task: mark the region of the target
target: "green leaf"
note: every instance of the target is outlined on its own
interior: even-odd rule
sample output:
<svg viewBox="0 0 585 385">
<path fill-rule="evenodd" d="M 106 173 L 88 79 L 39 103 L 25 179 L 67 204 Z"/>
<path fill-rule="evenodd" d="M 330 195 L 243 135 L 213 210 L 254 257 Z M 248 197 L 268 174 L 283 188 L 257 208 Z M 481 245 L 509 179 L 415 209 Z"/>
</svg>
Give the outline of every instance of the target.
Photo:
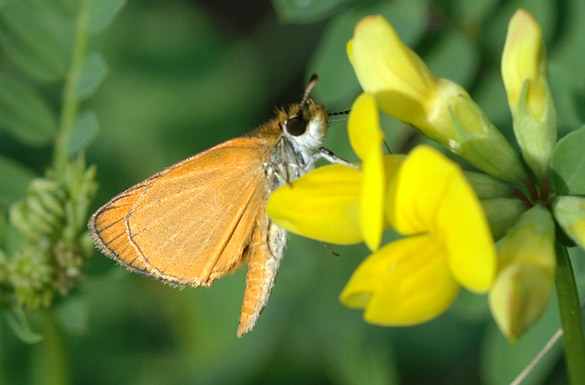
<svg viewBox="0 0 585 385">
<path fill-rule="evenodd" d="M 0 128 L 6 131 L 19 140 L 30 145 L 39 145 L 44 143 L 51 139 L 56 129 L 56 120 L 51 110 L 44 100 L 34 91 L 18 81 L 11 78 L 0 72 Z"/>
<path fill-rule="evenodd" d="M 93 111 L 89 110 L 81 113 L 77 118 L 72 127 L 72 131 L 70 140 L 67 151 L 68 151 L 68 156 L 72 157 L 81 151 L 85 150 L 90 143 L 97 137 L 99 130 L 99 125 L 96 114 Z"/>
<path fill-rule="evenodd" d="M 23 342 L 29 344 L 36 344 L 44 339 L 43 335 L 36 333 L 32 331 L 28 322 L 27 316 L 25 311 L 21 308 L 15 308 L 11 310 L 4 311 L 5 318 L 8 325 L 17 337 Z"/>
<path fill-rule="evenodd" d="M 72 46 L 73 34 L 73 23 L 64 23 L 62 19 L 54 17 L 51 13 L 43 12 L 41 8 L 34 6 L 30 0 L 13 1 L 0 11 L 0 43 L 9 56 L 30 75 L 41 81 L 52 81 L 58 79 L 65 73 L 70 55 L 68 49 Z"/>
<path fill-rule="evenodd" d="M 126 0 L 95 0 L 91 2 L 89 10 L 89 31 L 94 34 L 103 31 L 111 22 L 117 13 L 119 12 L 126 2 Z"/>
<path fill-rule="evenodd" d="M 82 69 L 81 76 L 77 89 L 77 97 L 81 100 L 85 99 L 93 94 L 101 84 L 103 80 L 107 75 L 108 71 L 107 63 L 101 54 L 96 52 L 92 52 L 87 55 Z"/>
<path fill-rule="evenodd" d="M 346 2 L 346 0 L 310 0 L 306 1 L 292 0 L 273 0 L 272 3 L 275 10 L 280 20 L 287 22 L 308 23 L 318 21 L 330 16 L 336 9 Z"/>
<path fill-rule="evenodd" d="M 552 170 L 552 178 L 558 195 L 585 195 L 585 127 L 581 127 L 563 137 L 557 144 L 553 153 L 551 166 Z"/>
<path fill-rule="evenodd" d="M 33 172 L 22 165 L 10 159 L 0 156 L 0 186 L 3 186 L 0 190 L 0 206 L 7 206 L 15 202 L 25 196 L 28 187 L 31 181 L 35 178 L 34 172 Z"/>
</svg>

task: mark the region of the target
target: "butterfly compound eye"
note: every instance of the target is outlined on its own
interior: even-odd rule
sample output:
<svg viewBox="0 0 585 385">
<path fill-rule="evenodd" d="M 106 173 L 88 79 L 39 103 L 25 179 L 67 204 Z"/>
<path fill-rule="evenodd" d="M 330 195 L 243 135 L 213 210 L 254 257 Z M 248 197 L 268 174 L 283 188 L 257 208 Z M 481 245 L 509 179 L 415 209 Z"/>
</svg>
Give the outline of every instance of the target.
<svg viewBox="0 0 585 385">
<path fill-rule="evenodd" d="M 297 115 L 287 119 L 284 126 L 286 130 L 290 135 L 295 136 L 299 136 L 305 133 L 306 129 L 307 123 L 303 117 Z"/>
</svg>

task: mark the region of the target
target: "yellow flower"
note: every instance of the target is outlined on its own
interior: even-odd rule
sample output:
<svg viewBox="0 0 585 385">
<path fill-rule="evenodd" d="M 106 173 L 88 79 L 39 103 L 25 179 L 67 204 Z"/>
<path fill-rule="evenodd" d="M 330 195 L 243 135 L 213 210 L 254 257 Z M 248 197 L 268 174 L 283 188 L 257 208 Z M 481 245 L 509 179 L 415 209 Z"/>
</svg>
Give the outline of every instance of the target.
<svg viewBox="0 0 585 385">
<path fill-rule="evenodd" d="M 388 244 L 367 258 L 356 270 L 341 294 L 341 301 L 348 307 L 365 309 L 364 317 L 366 321 L 387 326 L 416 324 L 433 318 L 445 311 L 455 298 L 461 285 L 476 293 L 484 293 L 491 287 L 496 267 L 496 261 L 493 243 L 486 219 L 480 204 L 471 187 L 464 177 L 460 168 L 437 151 L 427 146 L 419 146 L 409 154 L 390 183 L 387 202 L 387 218 L 396 231 L 409 237 Z"/>
<path fill-rule="evenodd" d="M 513 117 L 515 135 L 525 160 L 535 174 L 542 179 L 547 175 L 550 160 L 557 138 L 555 111 L 548 81 L 548 74 L 545 50 L 539 25 L 526 10 L 520 9 L 515 14 L 510 21 L 501 65 L 502 75 L 510 107 Z"/>
<path fill-rule="evenodd" d="M 459 85 L 447 79 L 435 77 L 420 58 L 409 48 L 401 42 L 396 32 L 382 16 L 371 16 L 363 19 L 356 26 L 353 39 L 348 43 L 348 54 L 362 88 L 374 96 L 380 109 L 391 116 L 413 125 L 432 139 L 440 143 L 453 152 L 463 157 L 478 168 L 499 178 L 510 181 L 523 182 L 527 177 L 513 149 L 503 136 L 489 121 L 483 112 L 471 99 L 466 91 Z"/>
<path fill-rule="evenodd" d="M 492 313 L 503 334 L 513 341 L 523 334 L 528 328 L 536 322 L 548 304 L 552 288 L 556 267 L 554 225 L 550 211 L 540 206 L 534 206 L 523 214 L 515 226 L 511 229 L 503 240 L 498 251 L 498 274 L 493 288 L 490 293 L 489 302 Z"/>
</svg>

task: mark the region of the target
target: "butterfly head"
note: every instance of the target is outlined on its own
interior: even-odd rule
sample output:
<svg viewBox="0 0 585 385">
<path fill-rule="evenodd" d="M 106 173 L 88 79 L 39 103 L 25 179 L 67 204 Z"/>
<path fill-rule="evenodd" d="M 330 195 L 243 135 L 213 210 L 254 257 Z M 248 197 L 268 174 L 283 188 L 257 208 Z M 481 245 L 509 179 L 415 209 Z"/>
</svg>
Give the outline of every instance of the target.
<svg viewBox="0 0 585 385">
<path fill-rule="evenodd" d="M 327 132 L 328 127 L 328 123 L 326 111 L 324 107 L 316 103 L 312 99 L 308 98 L 301 103 L 291 106 L 284 119 L 281 122 L 280 127 L 284 136 L 296 147 L 309 151 L 313 151 L 321 147 L 324 138 Z"/>
<path fill-rule="evenodd" d="M 308 83 L 300 103 L 291 106 L 285 119 L 282 120 L 280 126 L 283 133 L 288 140 L 298 149 L 305 152 L 311 152 L 320 147 L 327 132 L 328 126 L 327 114 L 324 107 L 316 103 L 310 98 L 310 94 L 314 88 L 317 82 L 317 75 L 313 74 Z"/>
</svg>

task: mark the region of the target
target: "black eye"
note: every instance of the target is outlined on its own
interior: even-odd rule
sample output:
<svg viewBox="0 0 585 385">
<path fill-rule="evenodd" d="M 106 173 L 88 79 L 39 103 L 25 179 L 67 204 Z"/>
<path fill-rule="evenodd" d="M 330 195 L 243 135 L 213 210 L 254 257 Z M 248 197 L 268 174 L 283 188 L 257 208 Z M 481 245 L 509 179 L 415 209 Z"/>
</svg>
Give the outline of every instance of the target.
<svg viewBox="0 0 585 385">
<path fill-rule="evenodd" d="M 307 123 L 302 117 L 297 115 L 286 120 L 284 125 L 287 132 L 291 135 L 295 136 L 299 136 L 305 133 L 306 129 Z"/>
</svg>

